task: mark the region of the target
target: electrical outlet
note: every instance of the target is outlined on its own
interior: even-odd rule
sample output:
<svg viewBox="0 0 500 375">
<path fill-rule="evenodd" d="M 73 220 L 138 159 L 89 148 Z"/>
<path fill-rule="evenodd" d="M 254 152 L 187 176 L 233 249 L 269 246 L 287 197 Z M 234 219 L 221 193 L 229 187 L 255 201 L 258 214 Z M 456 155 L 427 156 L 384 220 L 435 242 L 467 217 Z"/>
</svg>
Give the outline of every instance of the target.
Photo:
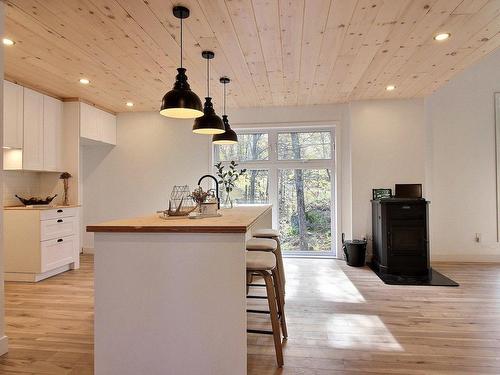
<svg viewBox="0 0 500 375">
<path fill-rule="evenodd" d="M 476 243 L 480 243 L 481 241 L 481 233 L 475 233 L 475 241 Z"/>
</svg>

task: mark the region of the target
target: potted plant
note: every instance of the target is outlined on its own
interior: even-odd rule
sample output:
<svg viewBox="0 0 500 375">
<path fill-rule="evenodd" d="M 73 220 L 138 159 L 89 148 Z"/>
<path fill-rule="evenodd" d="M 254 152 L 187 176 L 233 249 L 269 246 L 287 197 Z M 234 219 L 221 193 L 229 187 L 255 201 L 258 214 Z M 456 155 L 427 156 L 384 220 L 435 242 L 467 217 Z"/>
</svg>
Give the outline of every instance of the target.
<svg viewBox="0 0 500 375">
<path fill-rule="evenodd" d="M 234 206 L 233 205 L 231 194 L 235 186 L 236 181 L 242 176 L 246 173 L 246 169 L 237 170 L 238 164 L 234 160 L 230 162 L 229 166 L 226 171 L 226 169 L 222 162 L 218 162 L 215 166 L 217 170 L 217 175 L 219 179 L 218 183 L 222 186 L 226 194 L 224 206 L 231 208 Z"/>
</svg>

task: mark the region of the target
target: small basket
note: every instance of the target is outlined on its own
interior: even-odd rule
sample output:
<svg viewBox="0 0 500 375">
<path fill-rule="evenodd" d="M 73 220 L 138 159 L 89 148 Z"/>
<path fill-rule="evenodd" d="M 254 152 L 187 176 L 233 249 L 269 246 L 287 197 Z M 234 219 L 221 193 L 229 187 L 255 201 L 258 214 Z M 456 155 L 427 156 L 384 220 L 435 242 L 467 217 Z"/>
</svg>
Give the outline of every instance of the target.
<svg viewBox="0 0 500 375">
<path fill-rule="evenodd" d="M 218 203 L 216 202 L 210 202 L 208 203 L 201 203 L 200 206 L 200 213 L 203 215 L 217 215 L 218 207 Z"/>
</svg>

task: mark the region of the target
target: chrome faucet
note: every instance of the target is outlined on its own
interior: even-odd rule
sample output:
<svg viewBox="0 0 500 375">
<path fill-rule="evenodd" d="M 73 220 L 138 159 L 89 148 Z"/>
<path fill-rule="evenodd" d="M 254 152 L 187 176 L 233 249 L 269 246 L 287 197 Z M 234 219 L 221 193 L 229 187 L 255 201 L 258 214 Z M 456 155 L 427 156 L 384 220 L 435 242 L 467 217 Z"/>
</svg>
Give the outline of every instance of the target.
<svg viewBox="0 0 500 375">
<path fill-rule="evenodd" d="M 208 178 L 212 178 L 214 181 L 215 182 L 216 196 L 218 207 L 219 210 L 220 208 L 220 202 L 219 191 L 218 182 L 215 176 L 208 174 L 201 177 L 198 182 L 198 186 L 202 187 L 200 185 L 203 179 Z"/>
</svg>

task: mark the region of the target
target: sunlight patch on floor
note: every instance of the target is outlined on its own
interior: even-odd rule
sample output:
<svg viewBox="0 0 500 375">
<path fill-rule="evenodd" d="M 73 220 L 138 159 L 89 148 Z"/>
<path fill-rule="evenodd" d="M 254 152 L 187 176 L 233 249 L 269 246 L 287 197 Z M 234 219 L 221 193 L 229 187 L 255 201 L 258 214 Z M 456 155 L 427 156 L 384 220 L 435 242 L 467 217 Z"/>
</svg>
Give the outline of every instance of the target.
<svg viewBox="0 0 500 375">
<path fill-rule="evenodd" d="M 333 314 L 327 324 L 328 343 L 331 347 L 345 349 L 355 348 L 357 350 L 401 351 L 405 350 L 403 348 L 393 336 L 379 317 L 375 315 L 347 314 Z"/>
<path fill-rule="evenodd" d="M 317 287 L 321 293 L 322 299 L 334 302 L 359 303 L 366 301 L 353 283 L 351 281 L 340 269 L 339 272 L 328 274 L 320 273 L 316 278 Z"/>
<path fill-rule="evenodd" d="M 286 284 L 286 296 L 287 300 L 313 298 L 320 301 L 347 303 L 360 303 L 365 302 L 365 299 L 348 277 L 339 267 L 332 270 L 331 264 L 327 264 L 328 261 L 320 262 L 314 260 L 309 262 L 309 267 L 300 267 L 287 261 L 285 267 L 287 279 Z"/>
</svg>

